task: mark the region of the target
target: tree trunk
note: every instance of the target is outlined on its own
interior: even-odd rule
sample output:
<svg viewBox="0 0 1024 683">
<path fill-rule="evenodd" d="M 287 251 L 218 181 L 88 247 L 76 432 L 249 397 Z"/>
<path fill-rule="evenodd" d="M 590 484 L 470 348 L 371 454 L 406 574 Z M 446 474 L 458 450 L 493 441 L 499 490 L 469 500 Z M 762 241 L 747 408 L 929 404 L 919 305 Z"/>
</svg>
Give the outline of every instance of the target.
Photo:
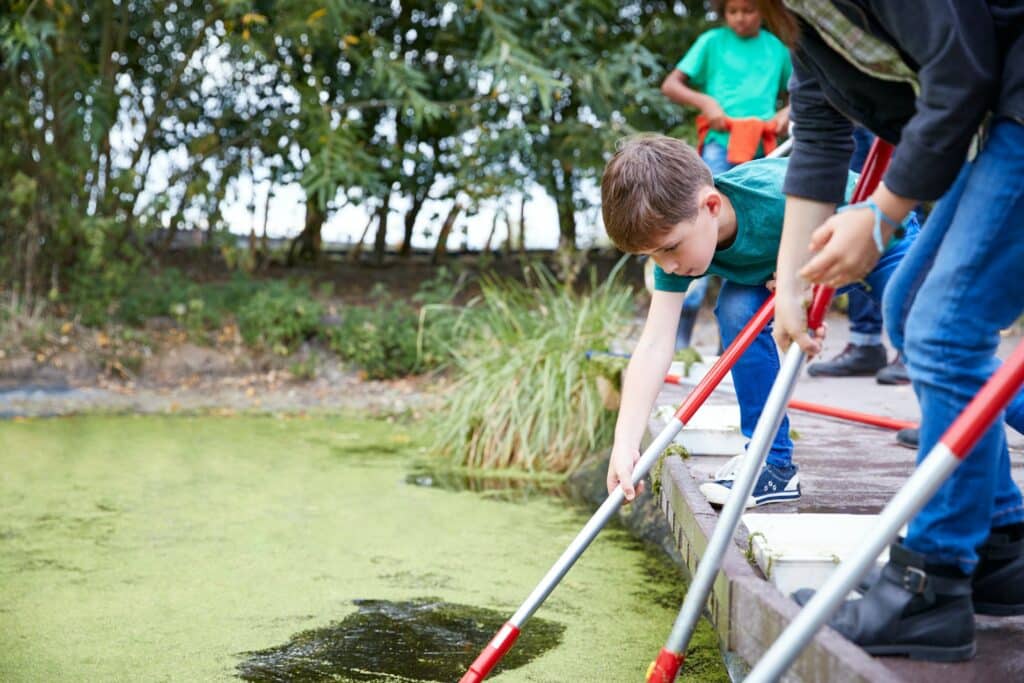
<svg viewBox="0 0 1024 683">
<path fill-rule="evenodd" d="M 562 181 L 556 192 L 555 198 L 557 207 L 559 226 L 559 250 L 573 252 L 576 248 L 576 226 L 573 190 L 571 179 L 571 170 L 562 169 L 563 174 Z"/>
<path fill-rule="evenodd" d="M 519 237 L 518 250 L 520 254 L 525 255 L 525 234 L 526 230 L 525 213 L 525 208 L 527 201 L 527 197 L 525 192 L 521 195 L 520 208 L 520 214 Z"/>
<path fill-rule="evenodd" d="M 384 199 L 377 211 L 377 220 L 378 224 L 374 247 L 374 264 L 378 266 L 383 265 L 386 249 L 386 245 L 387 221 L 390 210 L 390 193 Z"/>
<path fill-rule="evenodd" d="M 321 230 L 326 218 L 326 212 L 320 209 L 314 196 L 309 196 L 306 202 L 306 212 L 304 228 L 291 244 L 287 261 L 289 265 L 294 265 L 299 259 L 315 261 L 319 259 L 321 244 Z"/>
<path fill-rule="evenodd" d="M 447 241 L 456 220 L 463 207 L 457 199 L 452 206 L 441 228 L 431 261 L 433 265 L 439 264 L 444 258 L 447 252 Z"/>
<path fill-rule="evenodd" d="M 492 225 L 487 239 L 482 249 L 481 253 L 486 254 L 490 253 L 494 236 L 495 236 L 499 218 L 503 212 L 502 210 L 496 210 L 492 220 Z"/>
<path fill-rule="evenodd" d="M 415 223 L 418 216 L 426 199 L 426 192 L 421 196 L 414 196 L 410 209 L 406 212 L 404 220 L 404 232 L 403 241 L 398 255 L 403 258 L 408 258 L 411 253 L 411 245 Z"/>
<path fill-rule="evenodd" d="M 349 261 L 356 264 L 359 260 L 362 252 L 363 245 L 376 216 L 375 214 L 371 214 L 364 228 L 358 241 L 354 244 L 352 249 L 349 254 Z"/>
</svg>

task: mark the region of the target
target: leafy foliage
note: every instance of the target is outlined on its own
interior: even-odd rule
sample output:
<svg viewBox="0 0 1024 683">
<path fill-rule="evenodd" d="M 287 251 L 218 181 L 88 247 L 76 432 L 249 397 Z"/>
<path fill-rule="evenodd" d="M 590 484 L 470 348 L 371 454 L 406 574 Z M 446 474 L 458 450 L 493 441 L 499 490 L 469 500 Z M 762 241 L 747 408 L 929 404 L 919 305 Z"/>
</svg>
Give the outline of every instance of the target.
<svg viewBox="0 0 1024 683">
<path fill-rule="evenodd" d="M 344 359 L 357 365 L 370 379 L 389 379 L 438 369 L 451 362 L 456 329 L 464 314 L 451 303 L 460 286 L 460 281 L 452 279 L 448 271 L 442 270 L 436 277 L 425 282 L 411 299 L 421 305 L 420 309 L 400 300 L 389 299 L 384 291 L 377 291 L 378 304 L 371 306 L 351 306 L 344 311 L 341 324 L 329 331 L 330 347 Z"/>
<path fill-rule="evenodd" d="M 598 286 L 592 275 L 589 293 L 579 294 L 558 284 L 550 272 L 536 266 L 531 287 L 494 279 L 485 283 L 478 306 L 457 333 L 463 340 L 455 352 L 457 378 L 439 415 L 439 450 L 458 464 L 479 468 L 516 468 L 531 471 L 572 472 L 587 455 L 610 444 L 615 415 L 603 405 L 595 380 L 601 373 L 584 359 L 587 349 L 605 348 L 626 322 L 631 308 L 631 290 L 620 285 L 615 273 Z"/>
<path fill-rule="evenodd" d="M 269 350 L 280 355 L 287 355 L 302 342 L 318 333 L 323 310 L 321 304 L 314 299 L 307 285 L 290 286 L 286 283 L 274 282 L 256 293 L 238 312 L 238 323 L 242 337 L 248 344 Z"/>
</svg>

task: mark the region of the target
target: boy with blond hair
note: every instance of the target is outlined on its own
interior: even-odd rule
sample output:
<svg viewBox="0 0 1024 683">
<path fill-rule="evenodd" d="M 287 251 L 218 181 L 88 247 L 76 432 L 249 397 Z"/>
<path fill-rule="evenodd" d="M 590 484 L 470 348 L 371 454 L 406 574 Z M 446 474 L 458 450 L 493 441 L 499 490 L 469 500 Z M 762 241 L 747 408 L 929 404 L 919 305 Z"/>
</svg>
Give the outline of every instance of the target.
<svg viewBox="0 0 1024 683">
<path fill-rule="evenodd" d="M 602 209 L 607 234 L 623 252 L 649 255 L 656 263 L 655 286 L 646 323 L 626 372 L 607 479 L 609 493 L 621 484 L 628 501 L 636 495 L 630 480 L 647 420 L 672 359 L 682 300 L 691 281 L 709 272 L 724 278 L 715 311 L 723 345 L 729 345 L 771 293 L 785 206 L 782 188 L 788 162 L 784 159 L 759 159 L 714 176 L 698 155 L 687 143 L 665 136 L 651 135 L 627 139 L 607 165 L 602 180 Z M 779 369 L 779 357 L 769 323 L 731 369 L 741 415 L 741 432 L 750 439 Z M 797 466 L 793 463 L 788 418 L 783 419 L 746 507 L 796 500 L 801 496 Z M 911 217 L 905 225 L 906 237 L 888 251 L 865 280 L 876 298 L 916 235 L 917 225 Z M 717 480 L 701 485 L 701 491 L 715 506 L 725 503 L 735 475 L 726 470 Z M 846 198 L 851 194 L 857 175 L 849 173 Z"/>
</svg>

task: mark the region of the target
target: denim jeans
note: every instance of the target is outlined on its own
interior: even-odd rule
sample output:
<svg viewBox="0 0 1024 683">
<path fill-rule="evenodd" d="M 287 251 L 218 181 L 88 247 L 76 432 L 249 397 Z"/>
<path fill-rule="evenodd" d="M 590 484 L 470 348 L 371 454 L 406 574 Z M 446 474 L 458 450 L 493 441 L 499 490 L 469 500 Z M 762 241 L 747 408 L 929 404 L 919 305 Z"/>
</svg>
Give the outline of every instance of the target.
<svg viewBox="0 0 1024 683">
<path fill-rule="evenodd" d="M 918 459 L 919 463 L 1001 363 L 995 356 L 1000 330 L 1012 324 L 1024 308 L 1024 124 L 997 118 L 985 147 L 974 161 L 965 164 L 955 182 L 938 203 L 888 287 L 883 308 L 890 339 L 905 354 L 908 371 L 922 411 Z M 1024 502 L 1012 478 L 1002 418 L 987 431 L 968 456 L 910 523 L 905 544 L 934 563 L 959 565 L 963 571 L 972 571 L 977 561 L 976 548 L 985 540 L 991 528 L 1024 521 Z M 1024 417 L 1024 397 L 1017 395 L 1005 416 L 1019 431 Z"/>
<path fill-rule="evenodd" d="M 732 370 L 733 379 L 741 414 L 741 431 L 749 440 L 780 368 L 779 354 L 771 332 L 771 322 L 758 336 L 748 349 L 738 360 Z M 724 345 L 728 346 L 758 310 L 770 293 L 763 285 L 750 286 L 724 280 L 715 311 Z M 906 237 L 886 252 L 873 270 L 865 279 L 866 285 L 859 283 L 842 288 L 837 292 L 844 293 L 856 288 L 864 294 L 874 306 L 880 306 L 882 294 L 900 262 L 917 237 L 919 228 L 915 220 L 907 221 Z M 785 467 L 791 464 L 793 445 L 789 435 L 788 417 L 784 419 L 774 439 L 767 460 L 770 464 Z"/>
<path fill-rule="evenodd" d="M 701 158 L 709 168 L 714 176 L 736 167 L 736 165 L 729 162 L 727 158 L 727 148 L 718 142 L 706 142 L 701 149 Z"/>
<path fill-rule="evenodd" d="M 850 332 L 849 341 L 854 344 L 861 345 L 876 345 L 881 343 L 881 335 L 883 324 L 882 311 L 878 301 L 861 287 L 857 286 L 847 287 L 848 307 L 847 311 L 850 322 Z"/>
</svg>

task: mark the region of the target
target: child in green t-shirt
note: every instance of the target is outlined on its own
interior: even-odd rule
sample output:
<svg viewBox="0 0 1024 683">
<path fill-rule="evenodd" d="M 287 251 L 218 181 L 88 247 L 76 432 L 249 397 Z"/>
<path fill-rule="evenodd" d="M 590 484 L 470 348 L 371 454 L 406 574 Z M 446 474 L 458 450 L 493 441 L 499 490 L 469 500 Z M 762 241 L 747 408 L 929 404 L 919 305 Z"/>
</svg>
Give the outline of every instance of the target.
<svg viewBox="0 0 1024 683">
<path fill-rule="evenodd" d="M 634 498 L 631 475 L 648 417 L 673 357 L 673 343 L 684 293 L 692 279 L 711 272 L 724 278 L 715 311 L 724 345 L 730 344 L 771 294 L 786 202 L 782 189 L 788 163 L 786 159 L 757 159 L 714 177 L 690 145 L 666 136 L 641 136 L 625 142 L 606 167 L 602 180 L 602 212 L 608 236 L 624 252 L 649 255 L 657 264 L 654 291 L 644 328 L 626 371 L 607 482 L 609 493 L 621 483 L 628 500 Z M 741 432 L 750 439 L 780 367 L 779 356 L 769 325 L 763 330 L 731 369 L 741 416 Z M 800 488 L 787 419 L 783 419 L 747 506 L 799 499 Z M 917 233 L 916 221 L 906 223 L 906 237 L 889 249 L 866 279 L 870 295 L 877 299 Z M 733 477 L 725 467 L 718 478 L 699 487 L 712 504 L 723 504 L 731 488 Z M 847 197 L 851 196 L 856 176 L 848 176 Z"/>
<path fill-rule="evenodd" d="M 761 17 L 753 0 L 723 0 L 721 12 L 727 26 L 712 29 L 702 34 L 662 83 L 662 92 L 674 102 L 699 109 L 708 120 L 711 128 L 702 144 L 701 155 L 713 173 L 720 173 L 732 167 L 726 156 L 729 138 L 727 119 L 754 118 L 771 121 L 777 134 L 785 134 L 788 124 L 788 106 L 775 110 L 780 94 L 785 93 L 791 69 L 788 50 L 775 36 L 761 28 Z"/>
<path fill-rule="evenodd" d="M 702 34 L 663 82 L 661 88 L 666 97 L 677 103 L 697 108 L 708 120 L 710 127 L 700 149 L 702 158 L 715 175 L 733 168 L 727 157 L 729 137 L 727 118 L 757 118 L 770 121 L 777 134 L 784 134 L 788 127 L 788 105 L 776 111 L 779 94 L 785 92 L 791 69 L 788 50 L 775 36 L 761 28 L 761 18 L 753 0 L 725 0 L 718 3 L 719 14 L 724 16 L 726 26 L 712 29 Z M 707 289 L 707 279 L 699 279 L 684 300 L 681 322 L 677 334 L 676 348 L 689 346 L 692 330 Z"/>
</svg>

